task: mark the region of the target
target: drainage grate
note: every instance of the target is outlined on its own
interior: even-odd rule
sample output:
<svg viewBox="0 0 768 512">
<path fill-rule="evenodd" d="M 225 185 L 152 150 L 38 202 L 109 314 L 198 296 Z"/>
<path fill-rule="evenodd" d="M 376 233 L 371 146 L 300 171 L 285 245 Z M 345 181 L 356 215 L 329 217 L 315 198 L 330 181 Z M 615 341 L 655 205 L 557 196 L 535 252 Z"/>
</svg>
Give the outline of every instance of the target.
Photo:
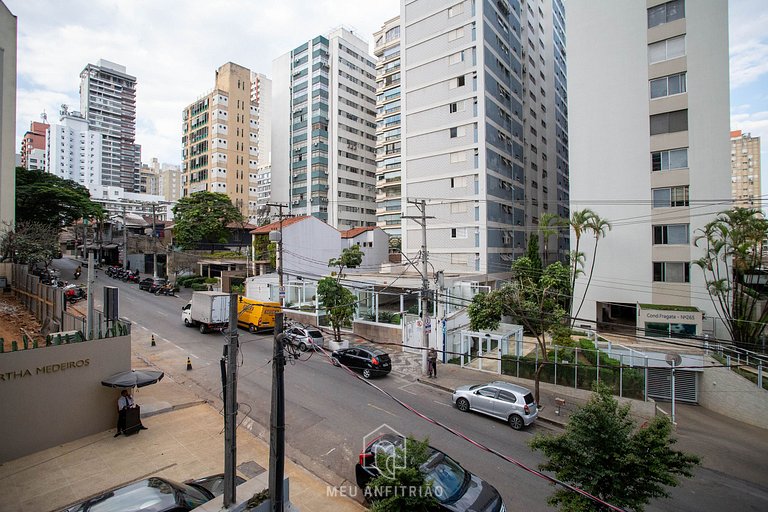
<svg viewBox="0 0 768 512">
<path fill-rule="evenodd" d="M 237 466 L 237 469 L 245 476 L 249 479 L 251 479 L 267 470 L 254 461 L 247 461 Z"/>
</svg>

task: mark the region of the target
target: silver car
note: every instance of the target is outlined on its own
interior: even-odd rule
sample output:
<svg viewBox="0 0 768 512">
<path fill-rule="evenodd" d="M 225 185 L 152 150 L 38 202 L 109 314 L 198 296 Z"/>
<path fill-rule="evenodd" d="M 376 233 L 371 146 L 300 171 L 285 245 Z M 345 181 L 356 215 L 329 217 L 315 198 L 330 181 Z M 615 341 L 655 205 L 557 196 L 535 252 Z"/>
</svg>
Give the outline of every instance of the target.
<svg viewBox="0 0 768 512">
<path fill-rule="evenodd" d="M 310 326 L 302 326 L 294 324 L 288 328 L 285 332 L 287 335 L 289 342 L 300 349 L 302 352 L 310 349 L 317 350 L 325 347 L 323 334 L 318 329 Z"/>
<path fill-rule="evenodd" d="M 468 385 L 457 388 L 452 395 L 452 401 L 460 411 L 467 412 L 471 410 L 479 412 L 507 421 L 513 429 L 518 430 L 531 424 L 538 417 L 538 410 L 532 394 L 529 390 L 521 386 L 501 381 L 497 381 L 486 384 Z"/>
</svg>

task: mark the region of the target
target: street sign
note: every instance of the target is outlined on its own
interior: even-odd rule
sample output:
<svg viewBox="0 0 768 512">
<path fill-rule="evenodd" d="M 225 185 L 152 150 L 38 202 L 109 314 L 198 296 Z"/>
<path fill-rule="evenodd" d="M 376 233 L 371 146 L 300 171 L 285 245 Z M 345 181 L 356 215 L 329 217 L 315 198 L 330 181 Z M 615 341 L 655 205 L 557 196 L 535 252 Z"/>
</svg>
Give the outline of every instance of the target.
<svg viewBox="0 0 768 512">
<path fill-rule="evenodd" d="M 426 333 L 429 334 L 431 333 L 431 318 L 427 316 L 425 319 L 425 323 L 424 328 Z"/>
<path fill-rule="evenodd" d="M 280 298 L 284 298 L 286 294 L 285 291 L 285 287 L 283 286 L 282 285 L 279 289 L 279 296 Z"/>
</svg>

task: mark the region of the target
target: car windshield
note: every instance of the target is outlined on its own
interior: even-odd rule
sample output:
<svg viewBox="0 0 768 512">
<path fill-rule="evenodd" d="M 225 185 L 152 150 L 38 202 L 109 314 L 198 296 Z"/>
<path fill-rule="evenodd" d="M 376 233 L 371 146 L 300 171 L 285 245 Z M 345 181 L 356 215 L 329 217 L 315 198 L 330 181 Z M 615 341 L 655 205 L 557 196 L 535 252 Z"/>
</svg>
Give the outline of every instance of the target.
<svg viewBox="0 0 768 512">
<path fill-rule="evenodd" d="M 433 494 L 437 500 L 444 503 L 455 501 L 464 493 L 465 482 L 470 476 L 460 465 L 444 454 L 437 452 L 433 458 L 423 465 L 423 469 L 427 480 L 432 488 Z"/>
<path fill-rule="evenodd" d="M 177 504 L 183 504 L 190 508 L 198 507 L 211 499 L 198 489 L 182 484 L 173 485 L 166 481 L 156 478 L 150 478 L 104 494 L 71 510 L 76 511 L 103 512 L 121 512 L 127 510 L 164 510 L 172 507 Z"/>
<path fill-rule="evenodd" d="M 469 390 L 475 390 L 482 387 L 486 386 L 486 384 L 476 384 L 478 385 L 473 385 L 469 387 Z"/>
<path fill-rule="evenodd" d="M 322 334 L 320 331 L 316 330 L 309 330 L 308 333 L 309 336 L 313 338 L 322 338 Z"/>
</svg>

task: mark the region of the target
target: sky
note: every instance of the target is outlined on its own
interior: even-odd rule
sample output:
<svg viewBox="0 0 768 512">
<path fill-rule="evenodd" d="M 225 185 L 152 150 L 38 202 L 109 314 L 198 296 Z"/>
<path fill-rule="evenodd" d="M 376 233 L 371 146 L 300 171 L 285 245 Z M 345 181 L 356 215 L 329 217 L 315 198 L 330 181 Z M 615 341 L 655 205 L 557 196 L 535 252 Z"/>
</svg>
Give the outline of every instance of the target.
<svg viewBox="0 0 768 512">
<path fill-rule="evenodd" d="M 307 40 L 343 25 L 370 43 L 383 22 L 399 14 L 399 0 L 159 0 L 2 0 L 18 20 L 16 149 L 31 121 L 39 121 L 42 111 L 47 113 L 49 122 L 58 123 L 60 104 L 68 104 L 71 110 L 79 110 L 79 74 L 86 65 L 102 58 L 125 66 L 127 73 L 137 77 L 137 119 L 136 142 L 142 146 L 142 160 L 147 163 L 155 156 L 163 163 L 181 164 L 181 114 L 184 107 L 213 88 L 215 70 L 224 63 L 231 61 L 271 77 L 271 61 Z M 731 108 L 731 127 L 762 137 L 763 195 L 768 195 L 768 29 L 768 2 L 764 0 L 729 0 Z"/>
</svg>

